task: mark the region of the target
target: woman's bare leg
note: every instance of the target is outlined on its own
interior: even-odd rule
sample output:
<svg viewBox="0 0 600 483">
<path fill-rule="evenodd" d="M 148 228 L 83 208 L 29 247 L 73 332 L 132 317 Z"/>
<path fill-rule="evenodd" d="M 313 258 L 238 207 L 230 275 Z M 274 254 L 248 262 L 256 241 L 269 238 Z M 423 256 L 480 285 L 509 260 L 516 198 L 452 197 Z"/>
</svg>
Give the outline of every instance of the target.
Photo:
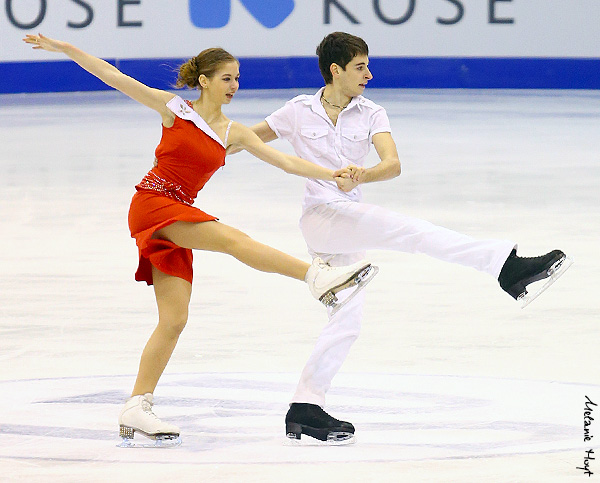
<svg viewBox="0 0 600 483">
<path fill-rule="evenodd" d="M 200 249 L 230 254 L 250 266 L 261 271 L 278 273 L 304 281 L 309 264 L 254 240 L 241 231 L 213 221 L 202 223 L 176 222 L 156 232 L 153 238 L 164 238 L 184 248 Z M 142 354 L 139 370 L 132 394 L 137 395 L 153 392 L 170 358 L 179 337 L 187 322 L 189 301 L 191 296 L 191 284 L 183 279 L 165 274 L 153 266 L 152 275 L 159 315 L 159 322 L 147 343 Z"/>
<path fill-rule="evenodd" d="M 148 341 L 143 351 L 137 376 L 132 395 L 139 395 L 153 392 L 170 358 L 179 337 L 186 324 L 188 315 L 188 307 L 191 295 L 191 284 L 183 279 L 165 274 L 152 266 L 153 281 L 159 316 L 158 324 Z"/>
<path fill-rule="evenodd" d="M 226 253 L 231 255 L 251 267 L 264 272 L 274 272 L 300 280 L 304 280 L 309 264 L 264 244 L 258 242 L 239 230 L 215 221 L 200 223 L 194 223 L 178 221 L 156 232 L 153 237 L 166 239 L 184 248 L 197 249 Z"/>
</svg>

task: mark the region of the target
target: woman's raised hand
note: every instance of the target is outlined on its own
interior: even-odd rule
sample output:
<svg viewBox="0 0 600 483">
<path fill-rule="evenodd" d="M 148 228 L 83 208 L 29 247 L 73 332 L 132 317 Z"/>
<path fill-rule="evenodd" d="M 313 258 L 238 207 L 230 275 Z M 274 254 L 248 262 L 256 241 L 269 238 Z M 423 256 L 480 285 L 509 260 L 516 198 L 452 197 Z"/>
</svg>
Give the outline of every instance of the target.
<svg viewBox="0 0 600 483">
<path fill-rule="evenodd" d="M 56 52 L 61 52 L 63 47 L 66 43 L 46 37 L 41 34 L 36 35 L 28 34 L 23 40 L 24 42 L 33 46 L 33 49 L 42 49 L 47 51 Z"/>
</svg>

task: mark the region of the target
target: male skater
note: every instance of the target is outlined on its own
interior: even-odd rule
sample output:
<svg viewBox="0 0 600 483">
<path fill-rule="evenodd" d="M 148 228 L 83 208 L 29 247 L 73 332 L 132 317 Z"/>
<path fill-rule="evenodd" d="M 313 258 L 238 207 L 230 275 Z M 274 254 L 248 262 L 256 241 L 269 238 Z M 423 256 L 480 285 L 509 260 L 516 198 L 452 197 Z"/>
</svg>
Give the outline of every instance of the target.
<svg viewBox="0 0 600 483">
<path fill-rule="evenodd" d="M 281 137 L 290 142 L 298 156 L 330 169 L 350 167 L 352 174 L 340 191 L 335 183 L 318 180 L 307 180 L 300 226 L 311 256 L 320 257 L 333 266 L 350 264 L 362 259 L 366 249 L 382 249 L 425 254 L 441 260 L 468 266 L 489 274 L 499 281 L 500 287 L 516 299 L 527 297 L 527 284 L 549 277 L 551 282 L 568 267 L 564 253 L 559 249 L 535 258 L 522 258 L 516 255 L 516 243 L 504 240 L 477 240 L 465 235 L 361 201 L 360 184 L 392 179 L 400 174 L 400 162 L 387 115 L 383 108 L 362 96 L 364 89 L 373 76 L 369 70 L 368 47 L 363 39 L 346 33 L 336 32 L 325 37 L 317 48 L 320 70 L 326 85 L 314 95 L 301 95 L 291 100 L 252 129 L 266 142 Z M 322 331 L 303 371 L 286 418 L 287 437 L 299 439 L 303 433 L 323 441 L 352 442 L 355 429 L 351 423 L 337 420 L 324 411 L 325 395 L 359 333 L 364 297 L 361 293 L 330 317 L 329 322 Z M 372 142 L 380 159 L 379 164 L 367 169 L 363 167 Z"/>
</svg>

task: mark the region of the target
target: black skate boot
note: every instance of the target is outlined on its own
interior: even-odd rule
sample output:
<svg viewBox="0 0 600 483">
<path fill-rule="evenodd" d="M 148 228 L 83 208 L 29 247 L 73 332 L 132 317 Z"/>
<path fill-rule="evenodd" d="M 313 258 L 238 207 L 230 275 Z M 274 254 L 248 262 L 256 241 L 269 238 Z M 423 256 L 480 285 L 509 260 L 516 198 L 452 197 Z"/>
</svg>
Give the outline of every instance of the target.
<svg viewBox="0 0 600 483">
<path fill-rule="evenodd" d="M 526 285 L 550 277 L 558 270 L 566 258 L 565 254 L 559 250 L 554 250 L 544 255 L 536 257 L 520 257 L 516 255 L 516 250 L 513 250 L 506 261 L 502 269 L 498 278 L 501 288 L 517 300 L 521 299 L 527 295 Z"/>
<path fill-rule="evenodd" d="M 351 423 L 337 420 L 325 412 L 320 406 L 307 403 L 292 403 L 285 419 L 286 425 L 286 434 L 288 438 L 296 440 L 301 440 L 301 434 L 305 434 L 321 441 L 325 441 L 331 443 L 348 443 L 353 440 L 355 428 Z"/>
</svg>

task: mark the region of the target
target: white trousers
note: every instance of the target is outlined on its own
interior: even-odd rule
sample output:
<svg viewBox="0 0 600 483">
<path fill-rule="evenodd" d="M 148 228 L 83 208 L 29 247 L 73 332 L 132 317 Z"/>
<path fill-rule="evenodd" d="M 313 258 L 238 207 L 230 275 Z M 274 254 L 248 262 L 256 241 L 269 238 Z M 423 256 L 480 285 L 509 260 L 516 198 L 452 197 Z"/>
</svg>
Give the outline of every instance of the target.
<svg viewBox="0 0 600 483">
<path fill-rule="evenodd" d="M 306 211 L 301 218 L 300 227 L 312 257 L 319 256 L 334 266 L 348 265 L 365 257 L 365 251 L 369 249 L 393 250 L 411 253 L 422 253 L 443 261 L 464 265 L 489 274 L 497 279 L 504 263 L 516 244 L 506 240 L 478 240 L 419 219 L 410 217 L 373 205 L 354 202 L 341 201 L 319 205 Z M 360 331 L 364 291 L 356 296 L 333 316 L 329 313 L 329 321 L 322 331 L 302 373 L 292 402 L 304 402 L 324 406 L 326 393 L 334 376 L 340 369 Z"/>
</svg>

